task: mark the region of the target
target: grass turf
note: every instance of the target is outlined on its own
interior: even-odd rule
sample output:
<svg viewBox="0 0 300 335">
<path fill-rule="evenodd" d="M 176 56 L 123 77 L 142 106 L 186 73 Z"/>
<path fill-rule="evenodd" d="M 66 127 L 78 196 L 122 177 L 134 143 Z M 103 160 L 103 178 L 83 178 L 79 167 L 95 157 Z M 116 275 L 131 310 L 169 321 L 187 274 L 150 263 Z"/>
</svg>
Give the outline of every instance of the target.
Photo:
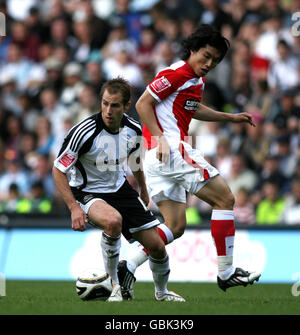
<svg viewBox="0 0 300 335">
<path fill-rule="evenodd" d="M 76 294 L 74 282 L 64 281 L 6 281 L 6 296 L 0 296 L 0 315 L 101 315 L 227 315 L 283 315 L 300 314 L 300 296 L 296 297 L 291 294 L 291 284 L 256 284 L 252 286 L 231 288 L 224 292 L 219 289 L 215 283 L 178 283 L 170 282 L 168 288 L 181 294 L 188 301 L 184 303 L 156 302 L 154 298 L 153 283 L 140 282 L 135 284 L 135 300 L 118 303 L 110 303 L 99 301 L 81 301 Z"/>
</svg>

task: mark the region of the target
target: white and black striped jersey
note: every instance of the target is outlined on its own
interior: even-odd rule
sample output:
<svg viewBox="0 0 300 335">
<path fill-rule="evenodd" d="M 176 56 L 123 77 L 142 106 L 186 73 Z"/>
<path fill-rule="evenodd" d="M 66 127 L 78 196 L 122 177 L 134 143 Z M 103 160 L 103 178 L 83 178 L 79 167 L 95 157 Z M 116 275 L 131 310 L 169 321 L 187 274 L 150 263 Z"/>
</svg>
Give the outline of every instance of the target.
<svg viewBox="0 0 300 335">
<path fill-rule="evenodd" d="M 113 133 L 104 125 L 101 112 L 87 118 L 71 128 L 64 141 L 58 156 L 54 162 L 54 166 L 64 173 L 69 172 L 69 184 L 71 189 L 97 193 L 111 193 L 115 192 L 122 186 L 126 179 L 126 167 L 129 159 L 132 161 L 131 168 L 140 156 L 142 148 L 142 134 L 141 127 L 137 121 L 124 114 L 121 123 L 121 127 L 119 133 Z"/>
</svg>

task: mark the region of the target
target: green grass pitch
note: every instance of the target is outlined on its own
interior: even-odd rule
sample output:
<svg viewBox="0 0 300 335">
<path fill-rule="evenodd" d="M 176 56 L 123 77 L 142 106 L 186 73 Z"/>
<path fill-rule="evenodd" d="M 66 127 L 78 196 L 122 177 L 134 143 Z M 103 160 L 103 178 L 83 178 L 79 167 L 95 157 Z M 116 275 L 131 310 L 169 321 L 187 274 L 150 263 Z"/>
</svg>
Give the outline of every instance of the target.
<svg viewBox="0 0 300 335">
<path fill-rule="evenodd" d="M 291 292 L 292 284 L 262 284 L 258 283 L 247 287 L 236 287 L 229 289 L 225 292 L 221 291 L 215 283 L 180 283 L 170 282 L 168 288 L 179 293 L 187 300 L 185 303 L 157 302 L 154 299 L 153 283 L 147 282 L 140 282 L 135 284 L 135 300 L 118 303 L 109 303 L 101 301 L 81 301 L 77 295 L 75 288 L 75 282 L 67 281 L 6 281 L 6 296 L 0 296 L 0 315 L 104 315 L 205 315 L 300 315 L 300 296 L 293 296 Z"/>
</svg>

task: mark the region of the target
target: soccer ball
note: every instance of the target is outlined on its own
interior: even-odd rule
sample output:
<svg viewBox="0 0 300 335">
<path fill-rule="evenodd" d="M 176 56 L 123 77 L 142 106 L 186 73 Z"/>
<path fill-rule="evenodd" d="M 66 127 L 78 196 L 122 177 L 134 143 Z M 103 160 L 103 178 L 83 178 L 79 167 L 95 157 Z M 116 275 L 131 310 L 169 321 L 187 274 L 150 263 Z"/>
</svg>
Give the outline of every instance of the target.
<svg viewBox="0 0 300 335">
<path fill-rule="evenodd" d="M 79 297 L 83 300 L 106 300 L 110 295 L 112 291 L 112 287 L 111 280 L 110 276 L 106 273 L 98 274 L 94 273 L 91 277 L 78 277 L 76 283 L 76 290 Z"/>
</svg>

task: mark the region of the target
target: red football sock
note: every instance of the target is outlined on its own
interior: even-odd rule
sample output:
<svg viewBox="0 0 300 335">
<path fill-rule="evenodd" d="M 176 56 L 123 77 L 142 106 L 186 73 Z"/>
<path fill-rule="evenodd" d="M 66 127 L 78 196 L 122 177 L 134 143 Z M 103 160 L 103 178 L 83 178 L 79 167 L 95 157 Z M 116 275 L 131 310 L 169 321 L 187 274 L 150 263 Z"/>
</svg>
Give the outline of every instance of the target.
<svg viewBox="0 0 300 335">
<path fill-rule="evenodd" d="M 211 225 L 211 233 L 214 240 L 218 256 L 232 256 L 233 252 L 233 246 L 235 231 L 233 211 L 229 210 L 213 210 L 212 214 Z"/>
</svg>

